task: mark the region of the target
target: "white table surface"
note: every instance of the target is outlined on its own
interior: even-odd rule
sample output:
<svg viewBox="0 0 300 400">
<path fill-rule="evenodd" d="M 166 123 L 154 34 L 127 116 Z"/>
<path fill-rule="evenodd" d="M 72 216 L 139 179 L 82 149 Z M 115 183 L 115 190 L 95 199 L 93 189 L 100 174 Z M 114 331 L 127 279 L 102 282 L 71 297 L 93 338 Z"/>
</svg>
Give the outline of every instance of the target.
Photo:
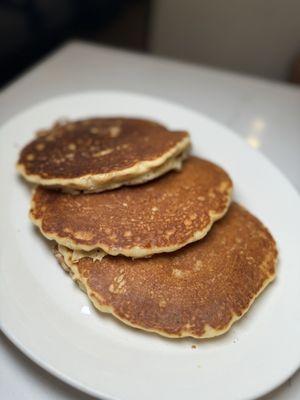
<svg viewBox="0 0 300 400">
<path fill-rule="evenodd" d="M 70 42 L 23 75 L 0 94 L 0 125 L 9 118 L 34 104 L 54 96 L 82 91 L 107 89 L 130 91 L 156 96 L 178 102 L 203 113 L 231 128 L 251 145 L 264 153 L 290 180 L 299 191 L 300 187 L 300 88 L 295 86 L 256 79 L 204 67 L 169 61 L 157 58 L 79 42 Z M 36 365 L 25 356 L 1 334 L 0 339 L 0 399 L 47 400 L 73 399 L 87 400 L 92 398 L 56 379 Z M 290 380 L 273 392 L 265 396 L 260 400 L 292 400 L 300 398 L 300 370 Z"/>
</svg>

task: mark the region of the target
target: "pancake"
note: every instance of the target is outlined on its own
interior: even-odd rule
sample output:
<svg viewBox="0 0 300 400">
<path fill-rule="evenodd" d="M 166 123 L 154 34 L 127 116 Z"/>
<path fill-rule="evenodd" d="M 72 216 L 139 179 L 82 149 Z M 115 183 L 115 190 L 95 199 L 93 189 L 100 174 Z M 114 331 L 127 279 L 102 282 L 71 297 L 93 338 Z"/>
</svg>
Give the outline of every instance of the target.
<svg viewBox="0 0 300 400">
<path fill-rule="evenodd" d="M 111 313 L 117 318 L 130 326 L 169 337 L 176 338 L 189 336 L 197 338 L 208 338 L 220 335 L 229 330 L 233 323 L 243 316 L 249 309 L 255 299 L 275 277 L 275 267 L 277 256 L 276 245 L 271 235 L 261 222 L 238 204 L 233 203 L 225 217 L 216 223 L 208 235 L 202 240 L 192 244 L 174 253 L 157 255 L 150 258 L 132 260 L 121 256 L 117 257 L 107 256 L 100 261 L 87 257 L 72 261 L 72 250 L 59 245 L 55 252 L 63 267 L 70 272 L 73 278 L 88 295 L 95 307 L 101 311 Z"/>
<path fill-rule="evenodd" d="M 157 253 L 174 251 L 191 242 L 201 239 L 209 230 L 214 222 L 225 214 L 231 200 L 232 184 L 230 177 L 218 166 L 208 161 L 191 156 L 184 164 L 183 169 L 179 172 L 171 172 L 163 177 L 140 186 L 123 187 L 117 190 L 94 194 L 80 194 L 76 196 L 69 194 L 48 190 L 42 187 L 38 187 L 33 194 L 30 215 L 31 219 L 40 229 L 44 236 L 72 249 L 89 251 L 95 249 L 100 249 L 111 255 L 123 255 L 136 258 L 148 256 Z"/>
<path fill-rule="evenodd" d="M 72 122 L 56 123 L 52 128 L 39 134 L 37 138 L 27 145 L 21 152 L 17 165 L 17 169 L 25 179 L 31 182 L 52 188 L 70 191 L 98 192 L 116 188 L 122 185 L 139 184 L 155 178 L 173 169 L 180 168 L 182 159 L 190 146 L 189 136 L 187 132 L 172 132 L 165 127 L 155 122 L 146 120 L 127 118 L 95 118 Z"/>
</svg>

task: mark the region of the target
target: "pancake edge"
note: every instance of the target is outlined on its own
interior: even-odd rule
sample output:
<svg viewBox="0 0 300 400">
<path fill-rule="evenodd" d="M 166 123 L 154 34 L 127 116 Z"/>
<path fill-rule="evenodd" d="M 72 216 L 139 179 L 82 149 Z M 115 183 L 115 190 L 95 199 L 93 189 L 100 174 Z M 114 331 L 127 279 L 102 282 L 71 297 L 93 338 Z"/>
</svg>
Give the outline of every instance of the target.
<svg viewBox="0 0 300 400">
<path fill-rule="evenodd" d="M 150 181 L 160 177 L 172 170 L 181 171 L 183 161 L 188 157 L 190 148 L 188 146 L 183 152 L 176 156 L 170 158 L 164 163 L 159 166 L 152 169 L 145 173 L 127 181 L 122 181 L 113 183 L 109 183 L 104 185 L 97 189 L 91 190 L 85 190 L 81 191 L 74 189 L 70 189 L 67 187 L 62 187 L 60 188 L 63 193 L 75 194 L 86 193 L 84 194 L 100 193 L 106 191 L 112 190 L 118 188 L 122 186 L 130 186 L 139 185 Z"/>
<path fill-rule="evenodd" d="M 126 249 L 116 248 L 112 249 L 102 243 L 98 243 L 93 245 L 79 245 L 71 239 L 67 238 L 63 238 L 59 235 L 47 233 L 42 229 L 42 219 L 37 219 L 33 217 L 31 210 L 35 208 L 35 203 L 33 199 L 35 191 L 35 188 L 32 194 L 29 216 L 31 222 L 37 226 L 42 234 L 49 240 L 53 240 L 59 244 L 73 250 L 80 250 L 89 251 L 99 249 L 112 256 L 122 255 L 128 257 L 137 258 L 141 258 L 160 253 L 167 253 L 175 251 L 187 245 L 203 238 L 208 233 L 215 222 L 223 217 L 227 212 L 231 203 L 233 187 L 231 182 L 231 186 L 227 190 L 227 205 L 221 213 L 209 212 L 210 222 L 203 230 L 197 231 L 186 241 L 177 246 L 161 247 L 155 247 L 151 249 L 147 249 L 136 245 Z"/>
<path fill-rule="evenodd" d="M 139 177 L 151 171 L 152 168 L 158 167 L 165 163 L 167 160 L 177 156 L 182 153 L 191 146 L 190 135 L 187 132 L 187 136 L 180 141 L 168 151 L 161 156 L 153 160 L 143 161 L 138 162 L 131 167 L 112 172 L 99 174 L 88 174 L 80 177 L 72 178 L 54 178 L 46 179 L 37 174 L 27 174 L 25 164 L 17 162 L 16 168 L 23 178 L 30 182 L 44 186 L 57 187 L 61 188 L 66 187 L 83 191 L 91 191 L 96 192 L 99 188 L 101 192 L 101 186 L 110 183 L 110 182 L 115 183 L 119 182 L 121 187 L 122 183 L 122 178 L 127 175 L 132 175 L 132 179 Z"/>
<path fill-rule="evenodd" d="M 161 330 L 155 329 L 144 328 L 129 321 L 119 317 L 113 307 L 101 305 L 97 297 L 98 295 L 88 288 L 86 281 L 88 280 L 82 278 L 79 273 L 75 263 L 68 263 L 67 258 L 67 251 L 71 249 L 62 248 L 65 246 L 57 246 L 55 253 L 55 255 L 59 263 L 65 271 L 69 273 L 74 282 L 85 292 L 95 308 L 101 312 L 111 314 L 126 325 L 133 328 L 152 333 L 155 333 L 161 336 L 172 339 L 182 339 L 188 337 L 198 339 L 210 339 L 224 334 L 228 332 L 234 323 L 235 323 L 239 320 L 248 312 L 255 301 L 266 288 L 276 277 L 276 267 L 278 256 L 277 249 L 274 261 L 274 274 L 269 276 L 264 282 L 260 289 L 249 302 L 248 306 L 240 315 L 232 314 L 232 318 L 226 326 L 219 330 L 212 327 L 206 323 L 204 333 L 201 335 L 196 335 L 187 330 L 183 330 L 178 334 L 169 334 Z M 261 269 L 268 261 L 271 256 L 269 252 L 261 265 Z M 275 248 L 276 250 L 276 243 Z"/>
</svg>

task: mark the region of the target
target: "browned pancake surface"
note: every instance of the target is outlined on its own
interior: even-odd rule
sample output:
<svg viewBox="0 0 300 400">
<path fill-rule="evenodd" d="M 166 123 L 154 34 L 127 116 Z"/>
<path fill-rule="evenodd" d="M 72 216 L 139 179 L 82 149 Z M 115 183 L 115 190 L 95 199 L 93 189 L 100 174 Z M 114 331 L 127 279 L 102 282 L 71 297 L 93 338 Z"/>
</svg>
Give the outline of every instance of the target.
<svg viewBox="0 0 300 400">
<path fill-rule="evenodd" d="M 76 280 L 82 283 L 92 301 L 99 310 L 113 313 L 116 317 L 133 326 L 168 336 L 179 337 L 183 336 L 210 337 L 222 334 L 230 328 L 231 324 L 246 312 L 255 298 L 275 276 L 275 267 L 277 252 L 274 240 L 262 223 L 238 204 L 233 203 L 225 217 L 214 225 L 211 231 L 204 239 L 173 253 L 153 256 L 152 258 L 131 260 L 125 257 L 106 256 L 100 261 L 93 262 L 91 258 L 84 258 L 73 264 L 69 261 L 72 250 L 68 250 L 64 260 L 73 273 Z"/>
<path fill-rule="evenodd" d="M 82 194 L 75 196 L 53 191 L 38 187 L 33 196 L 31 215 L 32 220 L 38 225 L 45 236 L 71 248 L 89 250 L 100 248 L 112 255 L 121 254 L 134 257 L 139 257 L 163 251 L 173 251 L 192 241 L 197 240 L 205 235 L 215 220 L 223 216 L 227 209 L 231 198 L 232 183 L 229 177 L 221 168 L 210 162 L 196 157 L 191 157 L 184 164 L 183 169 L 179 172 L 172 172 L 161 178 L 141 186 L 127 187 L 112 191 L 96 194 Z"/>
<path fill-rule="evenodd" d="M 26 146 L 21 152 L 18 164 L 24 168 L 23 175 L 28 176 L 36 176 L 43 179 L 69 179 L 82 177 L 88 175 L 98 175 L 116 172 L 130 168 L 141 162 L 155 160 L 172 150 L 179 142 L 188 137 L 187 132 L 170 132 L 164 126 L 151 121 L 126 118 L 95 118 L 80 121 L 58 124 L 38 137 Z"/>
</svg>

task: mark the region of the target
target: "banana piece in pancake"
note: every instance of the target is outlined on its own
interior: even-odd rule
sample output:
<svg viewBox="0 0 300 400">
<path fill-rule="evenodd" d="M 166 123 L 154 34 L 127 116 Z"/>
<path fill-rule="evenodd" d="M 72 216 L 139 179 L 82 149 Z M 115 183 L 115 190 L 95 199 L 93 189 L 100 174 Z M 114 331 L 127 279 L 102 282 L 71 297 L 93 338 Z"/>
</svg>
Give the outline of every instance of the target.
<svg viewBox="0 0 300 400">
<path fill-rule="evenodd" d="M 197 338 L 208 338 L 224 334 L 239 319 L 247 312 L 256 298 L 275 277 L 275 268 L 277 257 L 276 245 L 274 239 L 260 221 L 238 204 L 233 203 L 225 217 L 216 223 L 210 232 L 204 239 L 173 253 L 156 255 L 150 258 L 132 260 L 121 256 L 117 257 L 107 256 L 100 261 L 87 257 L 72 261 L 72 250 L 62 246 L 57 246 L 56 255 L 64 269 L 68 270 L 74 279 L 86 293 L 96 308 L 103 312 L 111 313 L 117 318 L 130 326 L 173 338 L 179 338 L 189 336 Z"/>
<path fill-rule="evenodd" d="M 135 258 L 149 256 L 156 253 L 175 251 L 189 243 L 200 239 L 206 235 L 213 223 L 225 214 L 231 201 L 232 181 L 226 172 L 216 165 L 208 161 L 191 156 L 184 164 L 183 170 L 176 172 L 171 172 L 163 177 L 139 186 L 123 187 L 117 190 L 94 194 L 80 194 L 76 196 L 69 194 L 48 190 L 42 187 L 38 187 L 33 194 L 30 213 L 31 220 L 38 226 L 44 236 L 72 249 L 88 251 L 98 249 L 112 255 L 123 255 Z"/>
<path fill-rule="evenodd" d="M 89 192 L 98 192 L 116 188 L 123 185 L 138 184 L 155 178 L 173 169 L 178 169 L 190 146 L 190 140 L 187 132 L 172 132 L 165 127 L 155 122 L 146 120 L 129 118 L 95 118 L 83 120 L 56 124 L 49 130 L 44 132 L 22 149 L 17 165 L 17 169 L 26 180 L 41 185 L 74 193 L 78 191 Z"/>
</svg>

